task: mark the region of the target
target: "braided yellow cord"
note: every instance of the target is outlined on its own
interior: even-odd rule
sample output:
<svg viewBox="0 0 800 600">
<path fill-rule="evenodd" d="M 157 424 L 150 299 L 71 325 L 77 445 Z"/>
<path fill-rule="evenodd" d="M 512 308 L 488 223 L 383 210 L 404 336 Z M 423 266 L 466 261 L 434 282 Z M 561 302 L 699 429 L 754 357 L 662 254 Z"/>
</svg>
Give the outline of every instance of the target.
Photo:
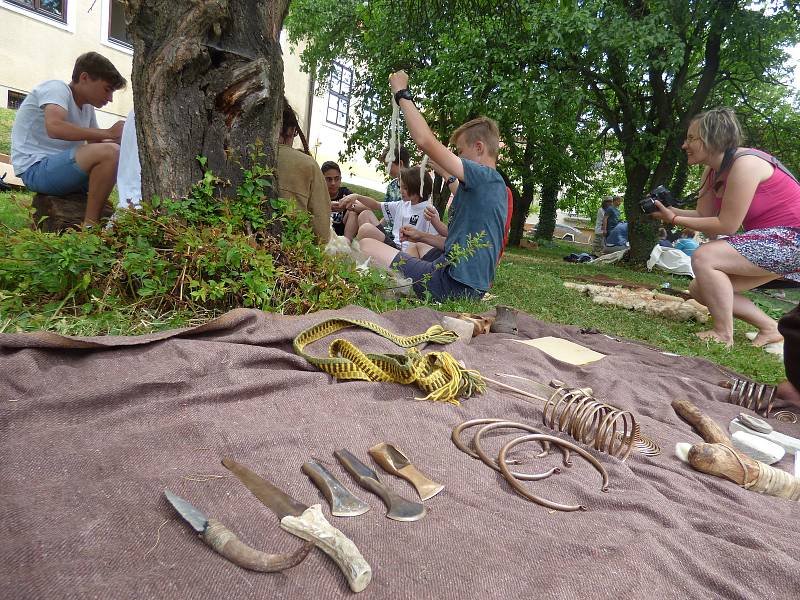
<svg viewBox="0 0 800 600">
<path fill-rule="evenodd" d="M 485 390 L 485 383 L 477 371 L 465 369 L 447 352 L 432 352 L 422 355 L 414 346 L 427 342 L 447 344 L 457 339 L 457 334 L 438 325 L 431 326 L 425 333 L 413 336 L 400 336 L 369 321 L 337 318 L 322 322 L 303 331 L 293 341 L 294 351 L 316 367 L 340 380 L 359 380 L 408 384 L 413 383 L 429 394 L 423 400 L 443 401 L 458 405 L 458 397 L 469 397 Z M 404 348 L 409 348 L 406 354 L 365 354 L 350 342 L 344 339 L 336 339 L 329 345 L 327 357 L 316 357 L 304 352 L 306 346 L 342 329 L 355 326 L 370 330 Z"/>
</svg>

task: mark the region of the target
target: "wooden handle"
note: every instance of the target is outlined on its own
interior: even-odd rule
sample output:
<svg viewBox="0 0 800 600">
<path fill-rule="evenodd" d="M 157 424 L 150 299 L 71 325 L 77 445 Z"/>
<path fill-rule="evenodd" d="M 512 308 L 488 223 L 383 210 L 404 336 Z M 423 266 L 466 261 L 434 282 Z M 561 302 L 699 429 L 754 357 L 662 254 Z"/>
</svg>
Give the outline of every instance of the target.
<svg viewBox="0 0 800 600">
<path fill-rule="evenodd" d="M 280 523 L 283 529 L 305 540 L 313 541 L 315 545 L 329 555 L 339 567 L 345 576 L 352 591 L 359 592 L 365 589 L 371 581 L 372 573 L 371 567 L 365 560 L 354 543 L 326 520 L 321 510 L 321 505 L 315 504 L 309 508 L 297 517 L 289 515 L 284 517 Z"/>
<path fill-rule="evenodd" d="M 218 553 L 238 566 L 250 570 L 262 572 L 277 572 L 294 566 L 303 561 L 314 546 L 313 543 L 308 542 L 292 554 L 269 554 L 256 550 L 240 541 L 237 536 L 216 519 L 209 519 L 206 530 L 200 537 Z"/>
</svg>

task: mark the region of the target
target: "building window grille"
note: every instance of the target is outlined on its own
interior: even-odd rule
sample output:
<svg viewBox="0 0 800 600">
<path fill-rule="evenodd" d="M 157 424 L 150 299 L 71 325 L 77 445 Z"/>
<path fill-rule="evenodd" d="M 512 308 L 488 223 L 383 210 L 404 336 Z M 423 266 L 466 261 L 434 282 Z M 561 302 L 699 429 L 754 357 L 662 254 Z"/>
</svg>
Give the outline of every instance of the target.
<svg viewBox="0 0 800 600">
<path fill-rule="evenodd" d="M 67 0 L 7 0 L 11 3 L 20 6 L 38 14 L 54 19 L 61 22 L 66 23 L 66 18 Z"/>
<path fill-rule="evenodd" d="M 349 115 L 350 102 L 353 74 L 351 69 L 337 62 L 334 62 L 330 78 L 326 119 L 327 122 L 343 128 L 347 127 Z"/>
<path fill-rule="evenodd" d="M 18 109 L 27 96 L 26 94 L 10 90 L 9 89 L 7 97 L 7 107 L 10 109 Z"/>
</svg>

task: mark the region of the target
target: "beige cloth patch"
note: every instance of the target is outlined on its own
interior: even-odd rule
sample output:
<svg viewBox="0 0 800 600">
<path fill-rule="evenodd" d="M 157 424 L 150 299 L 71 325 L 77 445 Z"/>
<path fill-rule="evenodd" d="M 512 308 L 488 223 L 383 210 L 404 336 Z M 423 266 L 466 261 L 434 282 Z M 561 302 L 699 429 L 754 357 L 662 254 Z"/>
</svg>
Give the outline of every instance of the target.
<svg viewBox="0 0 800 600">
<path fill-rule="evenodd" d="M 539 338 L 526 340 L 511 340 L 513 341 L 534 347 L 544 352 L 550 356 L 564 362 L 578 366 L 590 363 L 602 359 L 605 355 L 565 339 L 549 336 Z"/>
</svg>

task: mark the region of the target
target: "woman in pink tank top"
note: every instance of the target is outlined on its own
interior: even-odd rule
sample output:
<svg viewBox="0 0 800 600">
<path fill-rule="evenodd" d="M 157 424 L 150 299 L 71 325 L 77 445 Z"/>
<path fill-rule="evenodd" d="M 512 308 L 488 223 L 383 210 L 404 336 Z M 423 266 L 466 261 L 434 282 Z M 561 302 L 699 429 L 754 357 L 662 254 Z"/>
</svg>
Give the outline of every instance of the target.
<svg viewBox="0 0 800 600">
<path fill-rule="evenodd" d="M 717 108 L 698 115 L 691 121 L 683 147 L 689 164 L 705 165 L 696 211 L 668 208 L 656 201 L 659 211 L 655 214 L 665 222 L 703 232 L 711 237 L 730 236 L 700 246 L 692 255 L 692 266 L 695 276 L 690 288 L 693 297 L 708 307 L 714 322 L 713 330 L 697 333 L 699 337 L 732 346 L 734 339 L 733 317 L 743 320 L 759 329 L 752 343 L 759 346 L 783 340 L 776 322 L 740 293 L 777 279 L 785 279 L 800 282 L 800 184 L 769 154 L 740 147 L 742 143 L 741 127 L 732 109 Z"/>
</svg>

